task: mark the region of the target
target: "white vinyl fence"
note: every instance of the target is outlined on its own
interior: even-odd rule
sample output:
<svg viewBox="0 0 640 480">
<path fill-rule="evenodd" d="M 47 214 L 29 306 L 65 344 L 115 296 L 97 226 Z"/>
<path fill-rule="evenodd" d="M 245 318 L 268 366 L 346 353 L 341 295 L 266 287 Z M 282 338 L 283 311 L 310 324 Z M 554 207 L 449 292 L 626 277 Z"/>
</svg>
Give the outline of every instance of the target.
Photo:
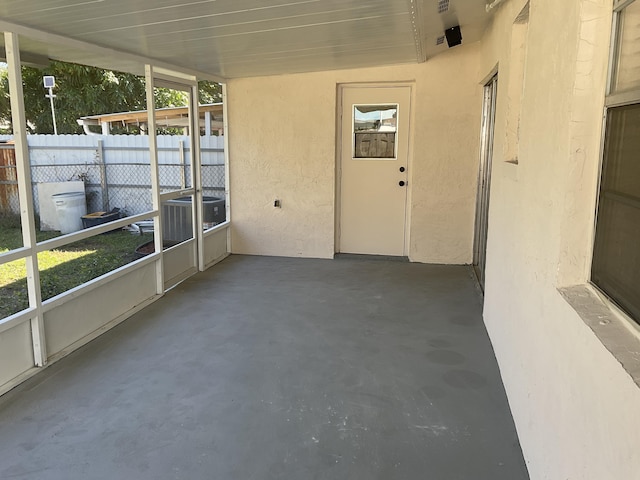
<svg viewBox="0 0 640 480">
<path fill-rule="evenodd" d="M 88 212 L 107 211 L 117 207 L 126 215 L 132 215 L 151 210 L 150 163 L 147 136 L 128 135 L 28 135 L 28 141 L 35 209 L 38 213 L 38 183 L 64 182 L 82 180 L 85 185 Z M 189 159 L 189 136 L 162 135 L 157 137 L 161 191 L 165 191 L 192 186 Z M 203 194 L 207 196 L 224 197 L 225 184 L 224 149 L 224 137 L 202 136 L 200 140 Z M 19 213 L 15 170 L 15 161 L 11 161 L 10 155 L 5 154 L 0 156 L 0 213 Z M 0 136 L 0 140 L 11 140 L 12 136 Z"/>
</svg>

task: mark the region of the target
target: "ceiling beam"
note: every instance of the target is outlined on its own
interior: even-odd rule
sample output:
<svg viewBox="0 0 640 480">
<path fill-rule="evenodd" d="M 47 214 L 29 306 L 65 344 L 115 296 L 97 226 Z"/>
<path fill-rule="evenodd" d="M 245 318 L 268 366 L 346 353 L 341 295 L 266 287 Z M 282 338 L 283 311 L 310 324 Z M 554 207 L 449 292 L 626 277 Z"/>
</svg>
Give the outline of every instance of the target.
<svg viewBox="0 0 640 480">
<path fill-rule="evenodd" d="M 39 54 L 29 53 L 31 52 L 22 51 L 20 54 L 20 60 L 22 65 L 31 67 L 40 68 L 45 68 L 49 66 L 51 62 L 48 56 Z M 6 50 L 4 46 L 0 46 L 0 59 L 6 63 L 7 63 L 7 59 Z"/>
<path fill-rule="evenodd" d="M 421 12 L 421 0 L 407 0 L 409 3 L 409 9 L 414 40 L 416 51 L 416 59 L 418 63 L 422 63 L 426 61 L 427 58 L 426 51 L 424 44 L 425 37 L 424 32 L 425 31 L 422 13 Z"/>
</svg>

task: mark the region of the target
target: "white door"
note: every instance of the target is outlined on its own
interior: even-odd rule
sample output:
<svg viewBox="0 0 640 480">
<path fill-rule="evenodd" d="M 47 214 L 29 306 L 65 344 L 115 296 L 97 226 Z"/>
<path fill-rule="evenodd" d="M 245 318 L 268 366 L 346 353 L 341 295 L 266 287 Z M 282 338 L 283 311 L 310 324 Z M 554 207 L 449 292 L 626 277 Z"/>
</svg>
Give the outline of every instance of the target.
<svg viewBox="0 0 640 480">
<path fill-rule="evenodd" d="M 411 86 L 387 86 L 357 87 L 343 86 L 341 112 L 340 213 L 338 251 L 344 253 L 402 256 L 407 255 L 406 242 L 406 214 L 408 179 L 408 169 Z"/>
<path fill-rule="evenodd" d="M 158 169 L 160 185 L 163 249 L 163 274 L 165 291 L 198 271 L 198 257 L 201 246 L 202 224 L 201 204 L 199 200 L 197 179 L 200 175 L 200 161 L 196 157 L 196 142 L 199 142 L 199 129 L 194 128 L 197 124 L 197 82 L 187 83 L 174 82 L 164 79 L 155 79 L 154 83 L 155 89 L 164 88 L 165 92 L 182 101 L 187 108 L 187 116 L 179 128 L 171 126 L 167 121 L 163 122 L 161 113 L 156 112 L 156 128 L 158 152 Z"/>
</svg>

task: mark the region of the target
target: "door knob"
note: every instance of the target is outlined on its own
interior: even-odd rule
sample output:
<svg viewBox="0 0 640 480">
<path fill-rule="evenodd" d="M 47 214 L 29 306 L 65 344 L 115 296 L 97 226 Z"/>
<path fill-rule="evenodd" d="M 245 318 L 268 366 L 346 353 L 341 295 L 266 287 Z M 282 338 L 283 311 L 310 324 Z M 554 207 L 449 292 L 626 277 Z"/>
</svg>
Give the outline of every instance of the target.
<svg viewBox="0 0 640 480">
<path fill-rule="evenodd" d="M 400 181 L 399 183 L 399 187 L 400 185 L 401 187 L 406 185 L 406 182 L 404 181 Z"/>
</svg>

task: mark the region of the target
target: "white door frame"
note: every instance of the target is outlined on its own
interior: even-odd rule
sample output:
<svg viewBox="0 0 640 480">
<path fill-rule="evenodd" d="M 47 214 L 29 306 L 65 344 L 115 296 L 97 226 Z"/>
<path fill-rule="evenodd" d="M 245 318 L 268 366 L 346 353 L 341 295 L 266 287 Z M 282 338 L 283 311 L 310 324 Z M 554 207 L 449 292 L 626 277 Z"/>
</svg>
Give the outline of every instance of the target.
<svg viewBox="0 0 640 480">
<path fill-rule="evenodd" d="M 334 253 L 339 253 L 341 222 L 341 191 L 342 169 L 342 144 L 343 140 L 342 129 L 343 95 L 346 88 L 363 88 L 406 87 L 410 88 L 410 103 L 407 157 L 407 176 L 405 218 L 404 255 L 411 260 L 410 242 L 411 210 L 411 203 L 413 180 L 413 157 L 415 110 L 415 82 L 378 82 L 376 83 L 342 83 L 337 85 L 336 118 L 336 147 L 335 195 Z"/>
<path fill-rule="evenodd" d="M 496 70 L 484 84 L 483 91 L 482 123 L 481 136 L 481 146 L 477 188 L 476 211 L 474 232 L 473 267 L 483 292 L 485 287 L 486 259 L 488 232 L 488 220 L 490 196 L 491 176 L 495 128 L 495 120 L 498 82 L 498 74 Z"/>
<path fill-rule="evenodd" d="M 170 72 L 150 68 L 147 74 L 147 80 L 151 85 L 151 91 L 147 93 L 147 100 L 153 115 L 153 124 L 149 123 L 149 135 L 153 137 L 153 154 L 157 160 L 157 123 L 155 119 L 155 104 L 152 91 L 155 86 L 169 88 L 188 93 L 189 97 L 188 111 L 189 119 L 189 145 L 191 186 L 167 192 L 159 192 L 159 171 L 154 172 L 157 176 L 158 190 L 154 205 L 159 211 L 155 228 L 156 250 L 161 252 L 160 280 L 163 284 L 157 288 L 166 291 L 203 268 L 202 199 L 201 174 L 201 160 L 199 139 L 198 100 L 198 86 L 196 77 L 186 76 L 177 76 Z M 164 201 L 180 198 L 191 195 L 192 201 L 191 215 L 192 219 L 193 234 L 192 238 L 166 249 L 163 244 L 161 223 L 166 220 L 162 217 L 162 205 Z"/>
</svg>

